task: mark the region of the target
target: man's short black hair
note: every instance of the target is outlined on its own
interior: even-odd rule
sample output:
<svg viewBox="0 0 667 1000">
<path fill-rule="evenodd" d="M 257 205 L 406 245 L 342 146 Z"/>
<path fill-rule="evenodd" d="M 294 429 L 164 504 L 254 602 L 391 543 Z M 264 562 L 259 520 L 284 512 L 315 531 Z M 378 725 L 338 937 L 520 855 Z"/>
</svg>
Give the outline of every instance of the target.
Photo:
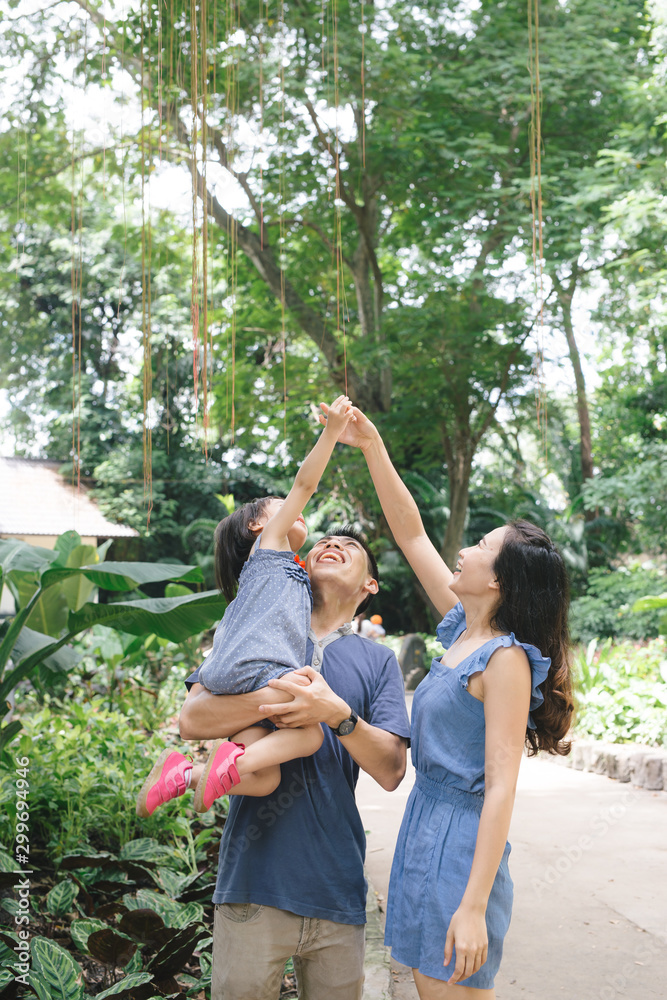
<svg viewBox="0 0 667 1000">
<path fill-rule="evenodd" d="M 343 524 L 345 525 L 332 527 L 324 536 L 326 538 L 333 536 L 348 537 L 356 541 L 363 549 L 366 554 L 369 571 L 373 579 L 380 583 L 378 566 L 375 556 L 371 550 L 364 534 L 352 524 Z M 374 594 L 368 594 L 364 600 L 357 608 L 355 612 L 355 616 L 365 611 L 373 599 Z"/>
</svg>

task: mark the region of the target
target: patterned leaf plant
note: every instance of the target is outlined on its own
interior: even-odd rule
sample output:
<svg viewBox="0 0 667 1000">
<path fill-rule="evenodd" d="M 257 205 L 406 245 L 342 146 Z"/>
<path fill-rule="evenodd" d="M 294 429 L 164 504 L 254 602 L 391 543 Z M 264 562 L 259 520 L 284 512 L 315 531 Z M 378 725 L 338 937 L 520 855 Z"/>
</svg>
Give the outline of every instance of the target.
<svg viewBox="0 0 667 1000">
<path fill-rule="evenodd" d="M 33 971 L 33 975 L 43 988 L 38 995 L 44 995 L 54 1000 L 81 1000 L 83 993 L 83 974 L 80 967 L 65 949 L 52 940 L 41 937 L 34 937 L 30 943 Z"/>
</svg>

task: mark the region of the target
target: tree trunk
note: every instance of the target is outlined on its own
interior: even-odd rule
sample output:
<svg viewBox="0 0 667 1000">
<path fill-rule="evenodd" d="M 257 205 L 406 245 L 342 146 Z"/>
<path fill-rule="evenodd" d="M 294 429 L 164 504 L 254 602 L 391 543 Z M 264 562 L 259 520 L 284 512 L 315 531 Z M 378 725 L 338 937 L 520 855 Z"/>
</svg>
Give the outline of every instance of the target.
<svg viewBox="0 0 667 1000">
<path fill-rule="evenodd" d="M 472 457 L 467 449 L 460 449 L 451 461 L 447 461 L 450 492 L 450 514 L 441 550 L 441 554 L 448 567 L 453 571 L 458 560 L 458 555 L 462 545 L 469 498 L 469 487 L 472 464 Z"/>
<path fill-rule="evenodd" d="M 585 383 L 578 347 L 576 341 L 572 319 L 572 301 L 576 283 L 577 271 L 573 270 L 572 278 L 567 288 L 555 282 L 563 319 L 563 325 L 567 341 L 569 354 L 574 373 L 576 390 L 577 411 L 580 433 L 580 444 L 582 484 L 593 477 L 593 464 L 590 419 Z M 594 511 L 586 511 L 586 519 L 591 520 L 595 515 Z"/>
</svg>

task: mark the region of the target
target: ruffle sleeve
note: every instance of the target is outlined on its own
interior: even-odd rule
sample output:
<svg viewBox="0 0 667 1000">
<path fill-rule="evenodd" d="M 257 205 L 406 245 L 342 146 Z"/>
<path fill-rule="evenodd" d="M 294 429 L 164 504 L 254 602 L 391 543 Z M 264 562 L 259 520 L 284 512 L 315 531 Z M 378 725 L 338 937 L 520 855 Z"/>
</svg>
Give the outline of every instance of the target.
<svg viewBox="0 0 667 1000">
<path fill-rule="evenodd" d="M 465 627 L 465 614 L 462 604 L 459 602 L 448 612 L 440 623 L 436 628 L 436 637 L 444 649 L 448 649 Z"/>
<path fill-rule="evenodd" d="M 471 657 L 463 663 L 463 667 L 459 679 L 462 686 L 467 689 L 470 676 L 485 669 L 491 656 L 495 650 L 501 647 L 519 646 L 524 650 L 528 658 L 531 670 L 532 686 L 527 727 L 534 730 L 536 726 L 532 714 L 544 701 L 544 697 L 540 687 L 547 677 L 551 662 L 550 658 L 542 656 L 541 652 L 533 645 L 518 641 L 513 633 L 505 636 L 500 636 L 479 650 L 480 657 Z M 448 615 L 441 624 L 445 624 Z"/>
</svg>

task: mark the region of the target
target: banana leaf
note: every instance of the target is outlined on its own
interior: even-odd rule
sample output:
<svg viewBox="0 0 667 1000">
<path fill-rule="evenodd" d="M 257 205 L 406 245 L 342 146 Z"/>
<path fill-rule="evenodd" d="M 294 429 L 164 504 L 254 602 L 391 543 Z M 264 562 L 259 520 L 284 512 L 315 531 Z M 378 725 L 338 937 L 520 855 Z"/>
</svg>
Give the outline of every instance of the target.
<svg viewBox="0 0 667 1000">
<path fill-rule="evenodd" d="M 209 627 L 222 616 L 227 603 L 217 590 L 169 598 L 150 598 L 133 601 L 122 601 L 104 605 L 88 603 L 77 612 L 70 613 L 68 623 L 70 634 L 79 632 L 96 624 L 103 624 L 134 635 L 147 635 L 153 633 L 160 637 L 177 643 Z"/>
</svg>

